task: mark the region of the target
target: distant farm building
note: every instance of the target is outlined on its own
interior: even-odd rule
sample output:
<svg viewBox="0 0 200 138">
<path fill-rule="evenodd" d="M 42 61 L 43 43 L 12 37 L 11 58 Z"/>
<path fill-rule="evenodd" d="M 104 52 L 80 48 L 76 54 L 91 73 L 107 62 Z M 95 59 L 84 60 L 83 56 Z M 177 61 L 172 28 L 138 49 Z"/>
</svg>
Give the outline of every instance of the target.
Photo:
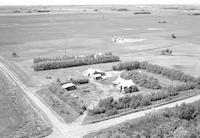
<svg viewBox="0 0 200 138">
<path fill-rule="evenodd" d="M 76 85 L 72 83 L 66 83 L 62 85 L 62 88 L 68 90 L 68 91 L 76 89 Z"/>
<path fill-rule="evenodd" d="M 131 88 L 133 86 L 135 86 L 135 83 L 131 80 L 127 80 L 123 79 L 120 77 L 118 77 L 113 83 L 115 86 L 116 84 L 116 88 L 120 91 L 123 92 L 126 90 L 124 89 Z"/>
<path fill-rule="evenodd" d="M 145 40 L 146 39 L 138 38 L 125 38 L 117 37 L 113 37 L 112 40 L 113 42 L 120 43 L 130 43 L 141 42 Z"/>
<path fill-rule="evenodd" d="M 161 51 L 161 55 L 172 55 L 172 50 L 168 49 L 163 50 Z"/>
</svg>

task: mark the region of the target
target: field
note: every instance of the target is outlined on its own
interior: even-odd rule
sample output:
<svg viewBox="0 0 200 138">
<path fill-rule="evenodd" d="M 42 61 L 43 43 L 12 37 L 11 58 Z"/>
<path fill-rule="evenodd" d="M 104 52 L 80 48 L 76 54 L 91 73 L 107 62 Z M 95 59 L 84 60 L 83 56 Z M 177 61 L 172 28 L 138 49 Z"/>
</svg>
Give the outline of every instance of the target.
<svg viewBox="0 0 200 138">
<path fill-rule="evenodd" d="M 69 96 L 72 93 L 78 96 L 78 100 L 81 100 L 88 109 L 94 107 L 101 99 L 112 96 L 115 100 L 125 95 L 119 92 L 111 86 L 113 81 L 117 78 L 120 72 L 112 71 L 112 66 L 119 63 L 110 63 L 90 65 L 41 71 L 34 71 L 33 66 L 33 59 L 37 57 L 86 55 L 96 53 L 102 53 L 111 52 L 115 55 L 120 57 L 121 62 L 132 61 L 147 61 L 153 64 L 160 65 L 165 67 L 179 70 L 196 77 L 200 76 L 199 68 L 200 54 L 200 28 L 200 16 L 188 15 L 191 11 L 191 7 L 181 6 L 177 9 L 161 6 L 149 6 L 145 7 L 135 6 L 106 6 L 99 7 L 91 6 L 69 7 L 61 6 L 60 8 L 66 8 L 66 11 L 52 11 L 48 13 L 12 13 L 13 10 L 19 9 L 19 7 L 8 7 L 6 8 L 0 7 L 0 55 L 6 59 L 12 66 L 15 71 L 27 86 L 34 91 L 41 90 L 36 93 L 46 102 L 64 119 L 66 123 L 70 123 L 77 119 L 80 115 L 75 107 L 69 103 L 75 100 Z M 112 77 L 100 82 L 92 81 L 88 84 L 81 85 L 75 90 L 67 92 L 65 99 L 54 94 L 49 93 L 45 88 L 55 82 L 59 78 L 62 83 L 71 78 L 82 76 L 84 71 L 89 68 L 95 68 L 114 73 Z M 19 125 L 21 115 L 13 117 L 8 117 L 12 109 L 2 92 L 0 106 L 1 111 L 5 108 L 9 110 L 5 112 L 0 112 L 5 119 L 0 119 L 0 124 L 5 124 L 5 128 L 1 127 L 0 132 L 7 130 L 8 126 L 15 126 Z M 158 79 L 162 87 L 167 87 L 171 85 L 177 86 L 185 83 L 178 81 L 172 81 L 160 75 L 151 73 L 146 71 L 142 72 Z M 137 85 L 140 91 L 132 95 L 144 95 L 159 91 L 150 89 Z M 142 41 L 122 42 L 112 41 L 113 39 L 118 37 L 127 40 L 144 40 Z M 162 55 L 161 51 L 167 49 L 172 49 L 172 55 Z M 133 14 L 143 10 L 150 11 L 152 14 Z M 128 10 L 115 10 L 120 8 L 127 8 Z M 171 38 L 172 32 L 176 37 L 176 39 Z M 52 100 L 53 99 L 60 104 L 56 104 Z M 18 56 L 13 56 L 14 51 Z M 200 7 L 194 7 L 199 11 Z M 188 95 L 184 91 L 182 95 Z M 26 6 L 25 11 L 30 9 Z M 164 23 L 160 22 L 167 21 Z"/>
<path fill-rule="evenodd" d="M 25 137 L 29 136 L 34 137 L 40 137 L 48 135 L 52 132 L 51 128 L 40 119 L 38 115 L 34 112 L 25 98 L 17 87 L 14 87 L 10 84 L 8 82 L 1 74 L 0 82 L 1 80 L 0 89 L 1 89 L 0 94 L 0 110 L 1 108 L 0 115 L 0 137 L 2 138 Z"/>
<path fill-rule="evenodd" d="M 6 86 L 6 82 L 1 79 L 2 84 L 1 82 L 0 86 L 1 84 L 0 89 L 1 87 L 0 99 L 0 105 L 1 109 L 0 116 L 0 135 L 1 137 L 5 137 L 10 134 L 8 133 L 12 133 L 16 130 L 14 129 L 17 128 L 20 124 L 20 123 L 22 120 L 21 114 L 19 114 L 17 113 L 15 108 L 9 100 L 7 96 L 5 94 L 6 89 L 10 86 Z"/>
</svg>

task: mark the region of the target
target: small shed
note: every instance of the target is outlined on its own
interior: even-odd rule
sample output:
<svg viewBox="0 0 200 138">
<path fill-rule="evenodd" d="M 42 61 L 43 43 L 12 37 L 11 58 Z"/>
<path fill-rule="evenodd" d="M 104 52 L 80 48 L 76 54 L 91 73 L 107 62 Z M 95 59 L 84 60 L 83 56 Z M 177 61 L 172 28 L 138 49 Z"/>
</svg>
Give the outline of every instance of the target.
<svg viewBox="0 0 200 138">
<path fill-rule="evenodd" d="M 76 85 L 72 83 L 65 83 L 67 84 L 63 84 L 62 87 L 63 88 L 69 91 L 72 90 L 76 89 Z"/>
</svg>

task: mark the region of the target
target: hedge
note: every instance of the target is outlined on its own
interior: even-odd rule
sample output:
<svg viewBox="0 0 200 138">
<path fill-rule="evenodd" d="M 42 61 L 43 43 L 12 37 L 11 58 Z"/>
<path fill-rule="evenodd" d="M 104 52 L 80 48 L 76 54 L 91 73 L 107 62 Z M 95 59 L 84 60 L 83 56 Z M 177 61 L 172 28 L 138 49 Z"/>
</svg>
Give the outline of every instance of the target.
<svg viewBox="0 0 200 138">
<path fill-rule="evenodd" d="M 87 65 L 103 63 L 112 62 L 116 62 L 120 61 L 120 58 L 111 54 L 105 54 L 101 55 L 91 55 L 82 57 L 70 58 L 64 58 L 58 59 L 60 58 L 51 59 L 49 60 L 48 58 L 44 59 L 35 59 L 34 62 L 33 66 L 32 66 L 34 70 L 35 71 L 48 70 L 52 69 L 65 68 L 77 66 Z"/>
<path fill-rule="evenodd" d="M 132 70 L 143 69 L 148 71 L 149 72 L 157 74 L 160 74 L 168 78 L 169 79 L 174 80 L 178 80 L 184 82 L 192 82 L 197 83 L 197 79 L 194 77 L 177 70 L 164 67 L 157 65 L 152 64 L 145 61 L 141 62 L 137 61 L 131 61 L 133 62 L 128 62 L 120 63 L 117 65 L 113 66 L 113 70 L 119 70 L 117 71 L 126 70 Z"/>
</svg>

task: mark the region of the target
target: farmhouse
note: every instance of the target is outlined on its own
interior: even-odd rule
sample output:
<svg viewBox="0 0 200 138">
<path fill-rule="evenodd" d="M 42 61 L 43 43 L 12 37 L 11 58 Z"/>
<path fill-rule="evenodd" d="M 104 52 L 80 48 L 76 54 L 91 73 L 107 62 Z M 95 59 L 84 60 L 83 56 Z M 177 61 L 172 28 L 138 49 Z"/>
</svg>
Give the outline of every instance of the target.
<svg viewBox="0 0 200 138">
<path fill-rule="evenodd" d="M 84 72 L 84 75 L 90 77 L 91 77 L 95 74 L 98 74 L 98 72 L 104 72 L 97 69 L 94 69 L 90 68 Z"/>
<path fill-rule="evenodd" d="M 71 83 L 66 83 L 62 85 L 62 89 L 63 88 L 69 91 L 72 90 L 76 89 L 76 88 L 75 84 Z"/>
<path fill-rule="evenodd" d="M 104 78 L 106 75 L 106 73 L 100 70 L 96 69 L 89 68 L 89 69 L 85 71 L 84 76 L 87 76 L 92 78 L 96 80 L 100 80 Z"/>
<path fill-rule="evenodd" d="M 130 88 L 131 86 L 135 86 L 135 83 L 131 80 L 127 80 L 123 79 L 120 77 L 118 77 L 113 83 L 115 86 L 116 84 L 116 87 L 119 91 L 124 92 L 124 91 L 126 88 Z"/>
</svg>

